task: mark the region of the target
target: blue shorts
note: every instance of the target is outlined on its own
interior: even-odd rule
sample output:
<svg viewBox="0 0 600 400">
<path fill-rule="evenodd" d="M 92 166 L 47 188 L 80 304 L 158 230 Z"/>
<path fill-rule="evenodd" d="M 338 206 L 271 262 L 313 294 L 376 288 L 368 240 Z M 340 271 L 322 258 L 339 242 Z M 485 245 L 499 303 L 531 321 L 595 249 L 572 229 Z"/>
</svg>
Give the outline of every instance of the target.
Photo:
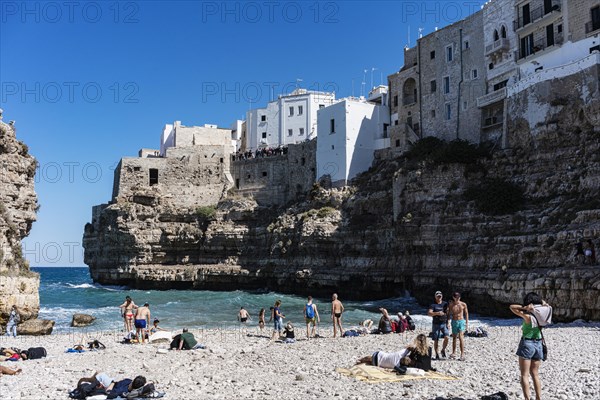
<svg viewBox="0 0 600 400">
<path fill-rule="evenodd" d="M 139 329 L 142 329 L 146 328 L 146 320 L 144 319 L 139 319 L 141 320 L 136 319 L 134 323 L 135 327 Z"/>
<path fill-rule="evenodd" d="M 275 318 L 274 321 L 274 330 L 277 331 L 281 332 L 283 328 L 282 327 L 282 319 L 280 318 Z"/>
<path fill-rule="evenodd" d="M 521 338 L 518 349 L 516 353 L 519 357 L 528 360 L 542 360 L 543 356 L 542 341 L 541 339 L 537 340 L 532 340 Z"/>
<path fill-rule="evenodd" d="M 452 330 L 452 334 L 455 335 L 459 334 L 461 332 L 465 332 L 466 328 L 466 320 L 462 319 L 464 320 L 452 320 L 451 323 Z"/>
<path fill-rule="evenodd" d="M 440 338 L 448 337 L 449 335 L 449 331 L 447 325 L 447 323 L 443 323 L 439 324 L 433 324 L 432 327 L 432 338 L 433 340 L 437 340 Z"/>
</svg>

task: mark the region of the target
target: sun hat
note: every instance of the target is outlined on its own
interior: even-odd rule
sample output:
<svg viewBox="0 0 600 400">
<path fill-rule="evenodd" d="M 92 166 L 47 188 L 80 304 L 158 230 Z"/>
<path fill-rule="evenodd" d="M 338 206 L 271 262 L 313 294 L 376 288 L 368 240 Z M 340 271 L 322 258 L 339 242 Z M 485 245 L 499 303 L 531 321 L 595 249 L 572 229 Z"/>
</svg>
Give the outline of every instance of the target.
<svg viewBox="0 0 600 400">
<path fill-rule="evenodd" d="M 442 292 L 440 291 L 436 291 L 435 294 L 435 296 L 442 296 Z"/>
</svg>

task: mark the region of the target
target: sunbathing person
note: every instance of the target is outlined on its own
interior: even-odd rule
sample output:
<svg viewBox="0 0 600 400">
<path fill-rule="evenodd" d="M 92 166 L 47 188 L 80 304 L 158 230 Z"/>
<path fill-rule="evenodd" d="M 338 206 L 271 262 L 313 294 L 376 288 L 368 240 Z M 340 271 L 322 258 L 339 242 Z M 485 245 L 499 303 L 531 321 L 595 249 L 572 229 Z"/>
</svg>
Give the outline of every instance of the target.
<svg viewBox="0 0 600 400">
<path fill-rule="evenodd" d="M 9 375 L 13 375 L 21 373 L 22 371 L 20 368 L 16 369 L 12 369 L 7 367 L 1 366 L 0 367 L 0 375 L 4 375 L 2 374 Z"/>
<path fill-rule="evenodd" d="M 126 393 L 130 392 L 135 389 L 143 387 L 146 383 L 146 378 L 143 376 L 138 376 L 132 380 L 130 379 L 125 379 L 118 381 L 110 377 L 104 372 L 99 373 L 97 371 L 91 378 L 82 378 L 77 382 L 77 387 L 80 388 L 82 384 L 87 383 L 93 385 L 97 389 L 101 391 L 105 391 L 109 398 L 121 397 L 125 397 Z"/>
<path fill-rule="evenodd" d="M 423 334 L 419 334 L 410 346 L 397 352 L 389 353 L 378 351 L 369 356 L 361 357 L 356 364 L 365 364 L 377 366 L 381 368 L 393 369 L 399 365 L 408 366 L 425 370 L 431 370 L 431 349 L 428 344 L 427 340 L 427 336 Z"/>
</svg>

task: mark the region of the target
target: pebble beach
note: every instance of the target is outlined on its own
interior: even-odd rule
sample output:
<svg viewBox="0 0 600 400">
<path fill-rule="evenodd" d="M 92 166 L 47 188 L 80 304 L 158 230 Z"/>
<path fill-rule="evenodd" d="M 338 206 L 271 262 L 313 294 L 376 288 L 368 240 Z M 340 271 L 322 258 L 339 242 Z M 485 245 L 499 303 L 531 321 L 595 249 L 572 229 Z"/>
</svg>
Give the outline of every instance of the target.
<svg viewBox="0 0 600 400">
<path fill-rule="evenodd" d="M 460 378 L 452 381 L 432 380 L 417 380 L 389 383 L 374 383 L 362 382 L 336 372 L 337 367 L 350 368 L 359 357 L 372 354 L 375 350 L 396 351 L 408 345 L 417 334 L 427 332 L 419 329 L 405 334 L 372 335 L 335 339 L 330 325 L 321 324 L 319 334 L 323 337 L 306 340 L 304 326 L 296 326 L 297 343 L 287 344 L 269 341 L 270 329 L 260 333 L 256 327 L 241 329 L 189 329 L 207 348 L 203 350 L 158 352 L 169 347 L 167 342 L 148 344 L 121 344 L 122 332 L 90 332 L 34 337 L 0 338 L 0 347 L 24 348 L 41 346 L 47 349 L 48 357 L 36 360 L 0 363 L 4 366 L 22 368 L 21 375 L 0 375 L 0 398 L 5 399 L 66 399 L 79 378 L 103 371 L 117 380 L 143 375 L 170 399 L 264 399 L 268 398 L 371 399 L 392 398 L 417 399 L 454 398 L 475 399 L 501 391 L 513 399 L 523 398 L 519 382 L 518 359 L 515 353 L 520 337 L 520 328 L 516 326 L 486 326 L 489 336 L 485 338 L 466 338 L 466 361 L 442 360 L 432 362 L 439 372 Z M 541 373 L 544 399 L 600 399 L 600 323 L 579 322 L 558 324 L 544 330 L 549 350 L 549 360 L 542 364 Z M 97 338 L 107 346 L 105 350 L 76 353 L 64 353 L 70 346 Z"/>
</svg>

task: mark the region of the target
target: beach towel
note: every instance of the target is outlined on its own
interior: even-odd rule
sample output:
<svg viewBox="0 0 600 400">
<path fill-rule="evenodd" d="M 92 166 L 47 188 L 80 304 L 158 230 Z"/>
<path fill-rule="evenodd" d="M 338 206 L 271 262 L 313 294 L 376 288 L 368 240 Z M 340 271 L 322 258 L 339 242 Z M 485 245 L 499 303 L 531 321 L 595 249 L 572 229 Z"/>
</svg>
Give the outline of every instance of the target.
<svg viewBox="0 0 600 400">
<path fill-rule="evenodd" d="M 343 368 L 336 368 L 336 372 L 348 376 L 356 378 L 357 380 L 371 383 L 394 382 L 398 382 L 410 380 L 421 379 L 454 380 L 457 380 L 458 378 L 440 373 L 439 372 L 427 371 L 423 376 L 407 375 L 398 375 L 392 370 L 384 369 L 370 365 L 360 364 L 347 369 Z"/>
</svg>

